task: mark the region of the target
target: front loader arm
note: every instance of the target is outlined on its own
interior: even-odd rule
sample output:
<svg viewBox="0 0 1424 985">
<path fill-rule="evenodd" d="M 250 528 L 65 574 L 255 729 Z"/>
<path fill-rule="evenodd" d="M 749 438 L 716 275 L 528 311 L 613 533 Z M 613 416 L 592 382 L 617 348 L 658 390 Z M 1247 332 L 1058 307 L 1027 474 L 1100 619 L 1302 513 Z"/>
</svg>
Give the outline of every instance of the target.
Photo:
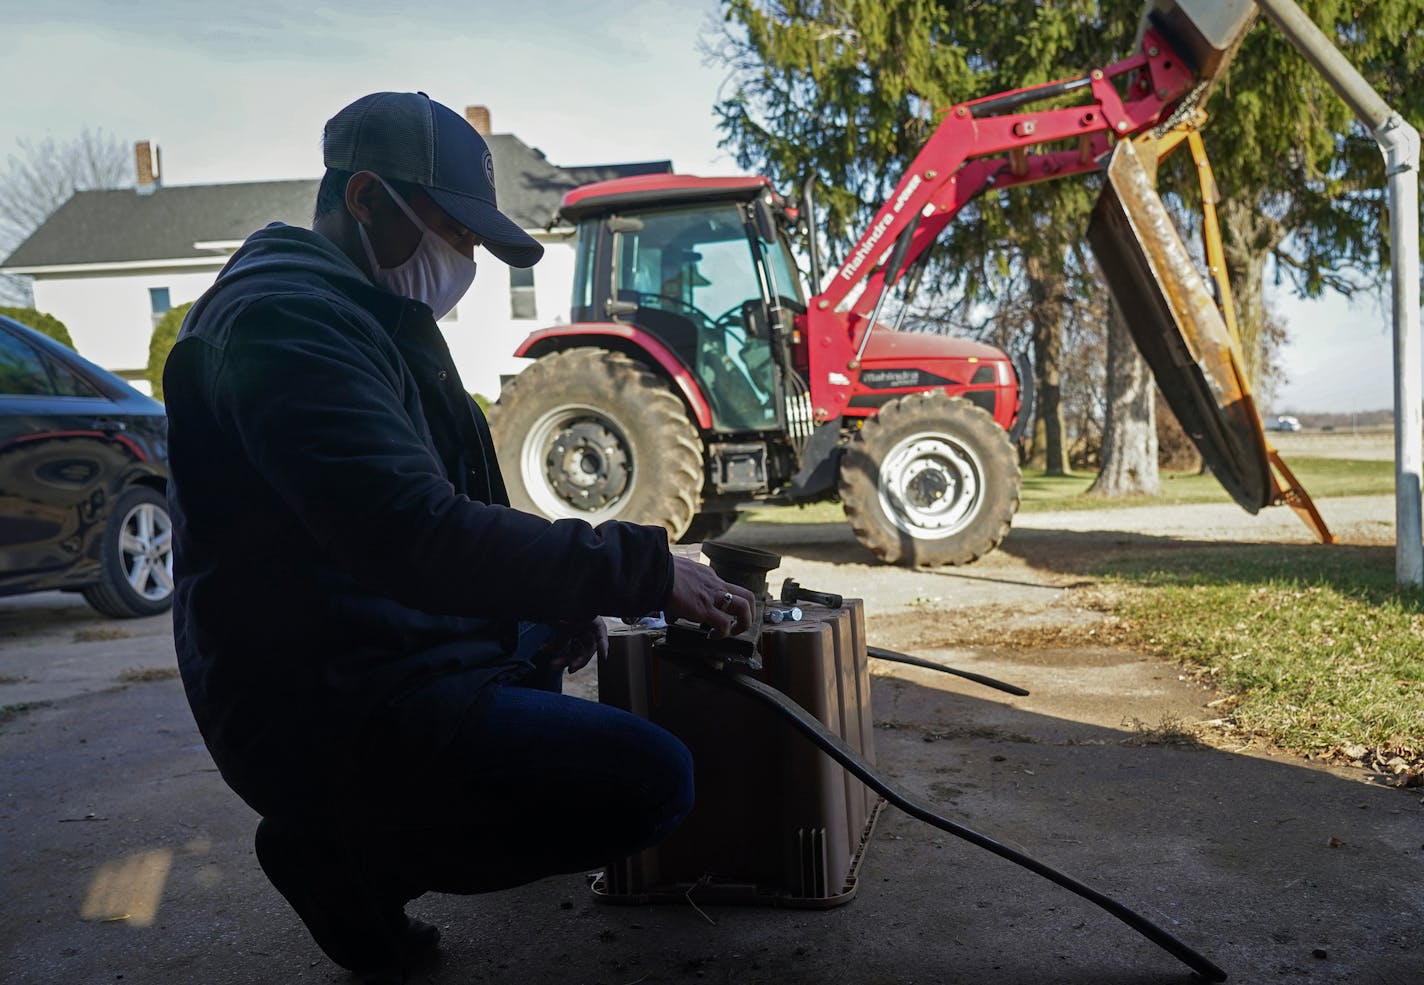
<svg viewBox="0 0 1424 985">
<path fill-rule="evenodd" d="M 814 417 L 821 422 L 838 416 L 847 405 L 860 353 L 886 295 L 900 274 L 927 250 L 947 224 L 986 187 L 1008 187 L 1101 170 L 1100 158 L 1111 149 L 1112 139 L 1130 137 L 1162 122 L 1168 110 L 1192 92 L 1197 80 L 1189 67 L 1154 29 L 1146 31 L 1139 54 L 1083 76 L 991 96 L 951 107 L 827 287 L 811 301 L 808 313 L 810 387 Z M 1087 90 L 1092 97 L 1085 105 L 1034 112 L 999 113 L 1077 90 Z M 1113 81 L 1129 75 L 1126 98 L 1120 95 Z"/>
</svg>

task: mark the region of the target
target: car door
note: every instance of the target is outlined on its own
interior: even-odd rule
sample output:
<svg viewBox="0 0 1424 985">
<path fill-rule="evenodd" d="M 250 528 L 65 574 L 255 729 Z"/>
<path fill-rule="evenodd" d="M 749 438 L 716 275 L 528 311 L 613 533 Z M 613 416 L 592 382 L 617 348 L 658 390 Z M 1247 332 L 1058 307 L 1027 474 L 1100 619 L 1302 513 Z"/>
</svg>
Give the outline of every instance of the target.
<svg viewBox="0 0 1424 985">
<path fill-rule="evenodd" d="M 125 425 L 113 402 L 85 380 L 17 335 L 0 327 L 0 592 L 24 591 L 44 583 L 80 582 L 97 570 L 98 558 L 93 548 L 102 533 L 115 476 L 122 475 L 133 454 L 121 442 Z"/>
</svg>

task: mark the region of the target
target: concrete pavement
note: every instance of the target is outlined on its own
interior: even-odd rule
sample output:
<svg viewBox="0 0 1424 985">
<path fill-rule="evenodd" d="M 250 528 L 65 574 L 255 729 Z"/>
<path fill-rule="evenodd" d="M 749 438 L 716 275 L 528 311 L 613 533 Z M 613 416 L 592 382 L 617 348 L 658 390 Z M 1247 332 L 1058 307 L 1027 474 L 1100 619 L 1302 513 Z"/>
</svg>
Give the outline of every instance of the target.
<svg viewBox="0 0 1424 985">
<path fill-rule="evenodd" d="M 1108 647 L 995 655 L 946 643 L 914 651 L 1024 685 L 1033 694 L 1017 699 L 931 672 L 877 663 L 873 690 L 879 763 L 892 782 L 950 815 L 1122 899 L 1227 969 L 1233 981 L 1417 985 L 1424 980 L 1424 808 L 1420 793 L 1369 785 L 1363 775 L 1256 749 L 1215 749 L 1196 744 L 1169 723 L 1211 717 L 1207 694 L 1158 661 Z M 113 624 L 87 618 L 81 601 L 56 595 L 0 601 L 0 706 L 49 701 L 5 716 L 0 731 L 0 866 L 7 891 L 0 899 L 0 982 L 187 985 L 266 982 L 350 982 L 322 956 L 256 866 L 250 843 L 256 817 L 223 786 L 197 736 L 176 679 L 124 670 L 172 666 L 165 620 Z M 1156 985 L 1191 981 L 1185 967 L 1100 910 L 1033 875 L 889 809 L 868 849 L 856 900 L 831 911 L 606 906 L 593 901 L 577 875 L 479 898 L 427 896 L 410 909 L 444 931 L 444 961 L 412 980 L 433 983 L 899 983 Z M 1071 605 L 1080 577 L 1026 562 L 1053 531 L 1021 525 L 1003 551 L 950 576 L 896 571 L 831 558 L 851 549 L 831 536 L 780 535 L 785 577 L 871 599 L 872 641 L 896 647 L 894 614 L 923 609 L 932 587 L 937 607 L 1001 604 L 1008 619 L 1093 619 Z M 105 626 L 133 632 L 107 641 L 94 638 Z"/>
</svg>

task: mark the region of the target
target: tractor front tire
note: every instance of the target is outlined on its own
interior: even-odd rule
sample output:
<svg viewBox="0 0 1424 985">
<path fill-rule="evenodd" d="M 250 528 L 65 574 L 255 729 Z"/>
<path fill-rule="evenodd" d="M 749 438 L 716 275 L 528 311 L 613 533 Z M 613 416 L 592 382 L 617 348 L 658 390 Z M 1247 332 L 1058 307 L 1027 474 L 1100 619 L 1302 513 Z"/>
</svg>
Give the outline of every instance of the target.
<svg viewBox="0 0 1424 985">
<path fill-rule="evenodd" d="M 840 462 L 839 488 L 845 511 L 858 540 L 882 561 L 914 568 L 968 564 L 996 548 L 1007 534 L 1019 504 L 1021 481 L 1016 455 L 1006 432 L 982 409 L 964 400 L 936 392 L 907 395 L 884 405 L 875 416 L 867 419 L 849 444 Z"/>
<path fill-rule="evenodd" d="M 662 526 L 674 542 L 691 526 L 703 484 L 703 454 L 697 430 L 680 399 L 663 379 L 627 355 L 587 346 L 543 356 L 504 386 L 490 414 L 491 428 L 512 507 L 553 519 L 576 517 L 595 525 L 611 519 Z"/>
</svg>

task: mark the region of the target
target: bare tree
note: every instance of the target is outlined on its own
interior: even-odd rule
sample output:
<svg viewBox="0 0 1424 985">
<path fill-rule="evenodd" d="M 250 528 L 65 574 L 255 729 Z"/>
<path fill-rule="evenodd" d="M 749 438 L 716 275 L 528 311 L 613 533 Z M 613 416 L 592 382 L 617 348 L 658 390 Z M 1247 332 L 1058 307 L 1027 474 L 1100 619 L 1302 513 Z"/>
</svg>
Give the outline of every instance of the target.
<svg viewBox="0 0 1424 985">
<path fill-rule="evenodd" d="M 1118 497 L 1137 494 L 1154 495 L 1159 492 L 1158 445 L 1155 417 L 1155 388 L 1146 363 L 1134 343 L 1116 303 L 1109 305 L 1107 356 L 1107 376 L 1113 385 L 1109 386 L 1101 469 L 1088 493 L 1106 497 Z"/>
<path fill-rule="evenodd" d="M 48 138 L 39 141 L 17 140 L 17 151 L 7 156 L 6 166 L 0 173 L 0 260 L 7 257 L 77 191 L 121 187 L 132 184 L 134 177 L 134 162 L 127 142 L 100 129 L 85 128 L 78 136 L 67 140 Z M 28 305 L 30 298 L 29 278 L 0 274 L 0 301 Z"/>
</svg>

